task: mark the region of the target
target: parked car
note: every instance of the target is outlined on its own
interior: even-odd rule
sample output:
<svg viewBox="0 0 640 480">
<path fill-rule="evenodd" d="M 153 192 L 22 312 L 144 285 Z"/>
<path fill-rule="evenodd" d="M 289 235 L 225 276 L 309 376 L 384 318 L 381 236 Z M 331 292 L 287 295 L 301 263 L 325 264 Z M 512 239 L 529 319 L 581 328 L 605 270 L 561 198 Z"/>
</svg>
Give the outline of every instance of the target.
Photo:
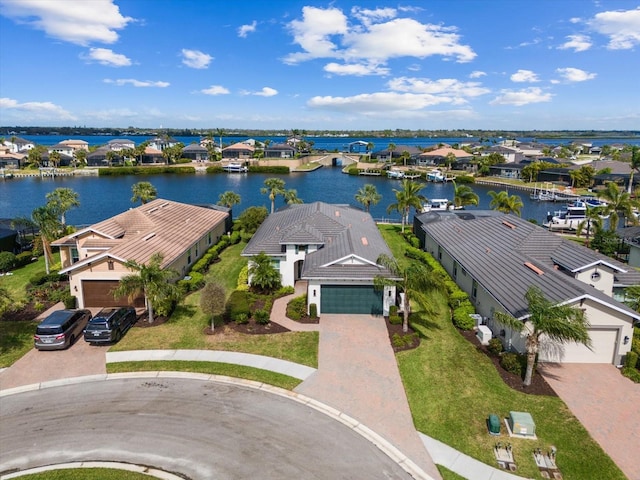
<svg viewBox="0 0 640 480">
<path fill-rule="evenodd" d="M 72 345 L 78 337 L 82 335 L 83 330 L 92 316 L 90 311 L 85 309 L 75 310 L 67 309 L 53 312 L 48 316 L 37 326 L 34 338 L 34 345 L 37 350 L 56 350 L 65 349 Z"/>
<path fill-rule="evenodd" d="M 92 344 L 103 343 L 114 343 L 120 340 L 129 328 L 136 322 L 137 318 L 134 307 L 114 307 L 112 308 L 105 308 L 96 314 L 87 325 L 84 331 L 84 340 Z"/>
</svg>

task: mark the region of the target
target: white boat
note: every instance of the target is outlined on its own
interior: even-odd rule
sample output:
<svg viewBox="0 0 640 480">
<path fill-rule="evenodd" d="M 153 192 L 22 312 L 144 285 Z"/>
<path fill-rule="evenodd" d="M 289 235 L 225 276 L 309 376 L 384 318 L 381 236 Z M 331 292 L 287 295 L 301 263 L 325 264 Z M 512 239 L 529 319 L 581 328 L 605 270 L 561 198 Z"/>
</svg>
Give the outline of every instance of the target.
<svg viewBox="0 0 640 480">
<path fill-rule="evenodd" d="M 393 169 L 387 171 L 387 177 L 389 178 L 396 179 L 400 179 L 404 178 L 404 174 L 402 171 Z"/>
<path fill-rule="evenodd" d="M 567 205 L 566 209 L 554 212 L 554 214 L 549 213 L 547 217 L 548 221 L 547 226 L 550 230 L 554 229 L 563 230 L 577 230 L 579 224 L 587 218 L 587 204 L 583 201 L 579 200 Z"/>
<path fill-rule="evenodd" d="M 236 163 L 232 162 L 222 167 L 226 172 L 233 173 L 245 173 L 248 171 L 248 167 L 245 166 L 239 163 Z"/>
<path fill-rule="evenodd" d="M 460 209 L 463 207 L 455 207 L 451 201 L 447 199 L 428 199 L 427 203 L 423 204 L 422 213 L 436 211 L 447 211 Z"/>
<path fill-rule="evenodd" d="M 427 173 L 426 177 L 427 181 L 438 182 L 445 182 L 445 175 L 440 170 L 436 169 L 431 171 Z"/>
</svg>

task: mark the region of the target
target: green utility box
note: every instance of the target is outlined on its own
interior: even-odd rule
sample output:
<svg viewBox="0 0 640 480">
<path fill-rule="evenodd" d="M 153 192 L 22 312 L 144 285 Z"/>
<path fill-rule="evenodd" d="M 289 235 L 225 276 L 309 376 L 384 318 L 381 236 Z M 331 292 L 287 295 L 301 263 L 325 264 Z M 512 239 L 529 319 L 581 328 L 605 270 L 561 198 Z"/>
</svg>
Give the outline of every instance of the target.
<svg viewBox="0 0 640 480">
<path fill-rule="evenodd" d="M 535 425 L 532 418 L 530 414 L 526 412 L 517 412 L 511 411 L 509 415 L 509 426 L 513 435 L 521 435 L 526 436 L 535 437 Z"/>
<path fill-rule="evenodd" d="M 489 432 L 492 435 L 500 435 L 500 422 L 499 417 L 495 414 L 490 414 L 487 420 L 487 424 Z"/>
</svg>

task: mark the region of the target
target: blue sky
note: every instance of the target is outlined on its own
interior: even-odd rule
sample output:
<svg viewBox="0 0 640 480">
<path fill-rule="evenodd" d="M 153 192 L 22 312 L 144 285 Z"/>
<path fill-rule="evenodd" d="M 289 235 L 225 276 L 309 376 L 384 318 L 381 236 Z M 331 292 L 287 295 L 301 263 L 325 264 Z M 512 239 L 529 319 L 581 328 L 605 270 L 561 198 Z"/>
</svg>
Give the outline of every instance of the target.
<svg viewBox="0 0 640 480">
<path fill-rule="evenodd" d="M 171 128 L 220 128 L 364 130 L 385 129 L 496 129 L 520 130 L 583 129 L 640 129 L 640 2 L 573 0 L 414 0 L 410 2 L 259 0 L 0 0 L 0 125 Z"/>
</svg>

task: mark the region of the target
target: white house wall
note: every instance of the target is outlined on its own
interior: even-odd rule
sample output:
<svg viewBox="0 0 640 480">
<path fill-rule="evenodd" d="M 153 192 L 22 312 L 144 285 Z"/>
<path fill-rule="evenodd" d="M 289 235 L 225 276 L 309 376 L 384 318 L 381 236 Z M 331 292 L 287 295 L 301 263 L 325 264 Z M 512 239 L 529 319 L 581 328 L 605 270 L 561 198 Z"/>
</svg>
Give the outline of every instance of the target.
<svg viewBox="0 0 640 480">
<path fill-rule="evenodd" d="M 575 277 L 577 279 L 584 283 L 593 287 L 609 296 L 613 297 L 613 293 L 614 275 L 612 269 L 608 267 L 598 266 L 596 267 L 590 268 L 578 273 Z"/>
</svg>

